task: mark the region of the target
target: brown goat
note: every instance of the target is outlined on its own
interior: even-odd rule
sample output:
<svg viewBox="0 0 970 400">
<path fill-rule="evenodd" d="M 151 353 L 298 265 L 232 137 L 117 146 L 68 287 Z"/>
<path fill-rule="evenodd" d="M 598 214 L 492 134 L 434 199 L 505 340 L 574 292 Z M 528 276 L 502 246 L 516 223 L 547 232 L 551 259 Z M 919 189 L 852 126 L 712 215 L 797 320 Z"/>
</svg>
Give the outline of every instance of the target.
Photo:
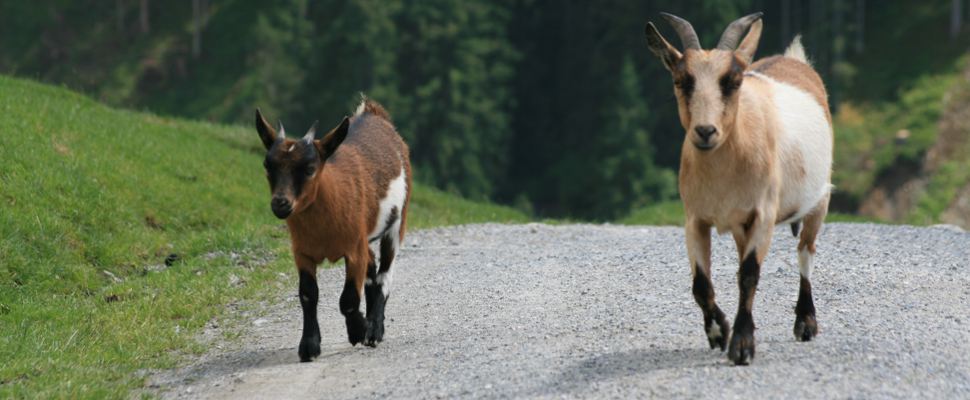
<svg viewBox="0 0 970 400">
<path fill-rule="evenodd" d="M 301 361 L 309 361 L 320 353 L 320 333 L 316 315 L 318 296 L 315 268 L 324 260 L 335 262 L 344 258 L 347 278 L 338 304 L 344 316 L 350 343 L 373 346 L 382 341 L 384 330 L 384 311 L 389 293 L 392 261 L 404 236 L 411 185 L 411 170 L 408 147 L 398 134 L 387 113 L 378 103 L 364 98 L 353 116 L 344 118 L 339 125 L 320 139 L 316 138 L 316 123 L 300 141 L 286 138 L 282 125 L 276 132 L 256 110 L 256 128 L 267 151 L 264 163 L 272 194 L 271 207 L 276 217 L 286 220 L 291 239 L 294 258 L 300 277 L 299 295 L 304 319 L 303 333 L 298 352 Z M 369 244 L 378 241 L 380 250 L 380 267 Z M 360 311 L 361 295 L 366 296 L 366 320 Z"/>
<path fill-rule="evenodd" d="M 805 223 L 797 249 L 801 277 L 793 332 L 798 340 L 810 341 L 818 332 L 810 280 L 816 239 L 827 211 L 831 187 L 833 133 L 825 88 L 821 79 L 809 64 L 800 41 L 796 38 L 783 56 L 775 56 L 753 62 L 762 29 L 761 12 L 731 22 L 715 49 L 701 49 L 697 35 L 689 22 L 673 15 L 663 14 L 680 36 L 684 49 L 681 53 L 663 38 L 651 22 L 646 27 L 648 46 L 672 74 L 681 122 L 687 133 L 682 147 L 679 187 L 686 215 L 685 233 L 693 280 L 693 295 L 703 314 L 709 346 L 725 350 L 730 333 L 728 356 L 737 365 L 747 365 L 755 354 L 754 325 L 752 311 L 761 266 L 768 251 L 775 224 L 791 224 L 793 233 L 797 233 L 799 223 Z M 738 277 L 740 297 L 732 333 L 724 314 L 715 302 L 711 274 L 711 228 L 720 233 L 731 232 L 735 240 L 740 262 Z"/>
</svg>

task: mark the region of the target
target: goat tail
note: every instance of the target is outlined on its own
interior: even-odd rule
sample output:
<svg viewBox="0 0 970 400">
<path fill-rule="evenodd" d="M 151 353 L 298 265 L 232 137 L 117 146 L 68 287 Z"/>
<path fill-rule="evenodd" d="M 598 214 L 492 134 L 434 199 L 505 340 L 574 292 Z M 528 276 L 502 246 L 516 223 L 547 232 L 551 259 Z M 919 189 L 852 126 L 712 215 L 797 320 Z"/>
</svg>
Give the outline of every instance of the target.
<svg viewBox="0 0 970 400">
<path fill-rule="evenodd" d="M 792 42 L 786 50 L 783 56 L 811 65 L 811 63 L 807 56 L 803 45 L 801 41 L 801 35 L 796 35 Z"/>
<path fill-rule="evenodd" d="M 359 94 L 360 98 L 360 102 L 354 112 L 354 117 L 358 117 L 365 113 L 369 113 L 382 118 L 390 122 L 391 120 L 389 113 L 384 108 L 381 104 L 369 98 L 362 92 Z"/>
</svg>

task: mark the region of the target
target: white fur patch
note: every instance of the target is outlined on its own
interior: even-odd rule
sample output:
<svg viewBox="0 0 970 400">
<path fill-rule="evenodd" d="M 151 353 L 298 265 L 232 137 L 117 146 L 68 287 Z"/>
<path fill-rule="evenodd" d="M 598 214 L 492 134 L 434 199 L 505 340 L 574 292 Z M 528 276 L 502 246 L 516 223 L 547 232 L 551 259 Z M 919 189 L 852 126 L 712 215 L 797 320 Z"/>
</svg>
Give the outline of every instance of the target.
<svg viewBox="0 0 970 400">
<path fill-rule="evenodd" d="M 783 56 L 811 65 L 811 64 L 806 54 L 804 47 L 801 42 L 801 35 L 797 35 L 786 50 Z"/>
<path fill-rule="evenodd" d="M 771 83 L 774 105 L 781 127 L 777 137 L 777 157 L 783 169 L 779 211 L 796 210 L 795 214 L 783 224 L 799 220 L 814 208 L 831 189 L 830 179 L 831 175 L 833 138 L 832 129 L 826 116 L 826 112 L 812 95 L 796 87 L 776 80 L 757 72 L 750 71 L 745 74 Z"/>
<path fill-rule="evenodd" d="M 356 108 L 356 109 L 353 115 L 355 117 L 357 117 L 363 114 L 366 108 L 366 100 L 367 100 L 366 96 L 362 93 L 360 93 L 360 102 Z"/>
<path fill-rule="evenodd" d="M 798 251 L 799 265 L 799 271 L 801 276 L 809 280 L 813 269 L 813 264 L 812 266 L 814 255 L 806 248 Z"/>
<path fill-rule="evenodd" d="M 721 332 L 721 328 L 717 321 L 712 321 L 711 327 L 709 329 L 707 333 L 707 334 L 710 339 L 714 339 L 719 338 L 722 336 Z"/>
<path fill-rule="evenodd" d="M 398 215 L 395 225 L 400 227 L 400 219 L 407 193 L 407 187 L 406 172 L 402 166 L 400 175 L 392 180 L 389 184 L 384 198 L 380 200 L 378 215 L 371 232 L 368 236 L 369 240 L 375 240 L 384 232 L 387 227 L 387 221 L 391 214 L 392 210 L 396 208 Z"/>
<path fill-rule="evenodd" d="M 382 291 L 385 298 L 389 295 L 390 289 L 389 289 L 392 281 L 393 273 L 394 268 L 389 268 L 386 272 L 378 274 L 376 278 L 377 284 L 381 285 Z"/>
</svg>

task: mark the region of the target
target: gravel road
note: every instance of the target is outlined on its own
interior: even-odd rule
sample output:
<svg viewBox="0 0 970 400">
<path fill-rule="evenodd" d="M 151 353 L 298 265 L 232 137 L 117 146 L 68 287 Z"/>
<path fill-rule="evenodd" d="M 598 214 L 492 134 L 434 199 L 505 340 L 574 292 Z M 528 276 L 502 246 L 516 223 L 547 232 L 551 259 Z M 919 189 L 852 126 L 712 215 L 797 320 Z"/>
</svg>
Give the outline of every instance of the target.
<svg viewBox="0 0 970 400">
<path fill-rule="evenodd" d="M 244 338 L 215 348 L 187 367 L 149 378 L 166 398 L 327 399 L 362 398 L 750 398 L 970 398 L 970 233 L 943 227 L 924 228 L 863 224 L 828 224 L 819 239 L 813 284 L 821 334 L 811 343 L 796 342 L 791 332 L 798 287 L 796 244 L 786 225 L 776 231 L 771 252 L 763 267 L 754 310 L 758 349 L 752 366 L 734 367 L 721 351 L 708 349 L 701 313 L 692 299 L 682 228 L 531 224 L 527 225 L 475 225 L 411 232 L 398 256 L 384 341 L 377 349 L 349 346 L 337 304 L 343 281 L 343 268 L 320 271 L 322 355 L 311 363 L 299 363 L 296 351 L 302 322 L 295 286 L 280 293 L 263 317 L 248 322 Z M 732 320 L 737 306 L 736 255 L 730 235 L 713 239 L 714 282 L 719 303 Z"/>
</svg>

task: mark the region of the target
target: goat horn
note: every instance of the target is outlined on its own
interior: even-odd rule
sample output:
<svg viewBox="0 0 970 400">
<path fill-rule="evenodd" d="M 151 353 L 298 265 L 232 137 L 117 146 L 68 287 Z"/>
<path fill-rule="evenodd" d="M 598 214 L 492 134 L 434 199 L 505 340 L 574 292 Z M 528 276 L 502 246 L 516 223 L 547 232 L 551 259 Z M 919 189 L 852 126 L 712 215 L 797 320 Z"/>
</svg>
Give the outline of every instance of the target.
<svg viewBox="0 0 970 400">
<path fill-rule="evenodd" d="M 734 51 L 739 44 L 743 34 L 746 32 L 753 23 L 761 18 L 763 14 L 762 12 L 756 12 L 733 21 L 725 30 L 716 48 L 721 50 Z"/>
<path fill-rule="evenodd" d="M 688 21 L 669 13 L 661 12 L 660 14 L 670 23 L 679 37 L 685 50 L 688 49 L 693 49 L 697 50 L 701 49 L 698 37 L 693 27 Z"/>
<path fill-rule="evenodd" d="M 319 121 L 315 121 L 311 127 L 307 132 L 303 138 L 304 141 L 309 144 L 315 139 L 317 127 Z"/>
<path fill-rule="evenodd" d="M 285 134 L 285 130 L 281 120 L 279 122 L 278 136 L 278 140 L 282 140 L 285 139 L 286 135 Z"/>
</svg>

